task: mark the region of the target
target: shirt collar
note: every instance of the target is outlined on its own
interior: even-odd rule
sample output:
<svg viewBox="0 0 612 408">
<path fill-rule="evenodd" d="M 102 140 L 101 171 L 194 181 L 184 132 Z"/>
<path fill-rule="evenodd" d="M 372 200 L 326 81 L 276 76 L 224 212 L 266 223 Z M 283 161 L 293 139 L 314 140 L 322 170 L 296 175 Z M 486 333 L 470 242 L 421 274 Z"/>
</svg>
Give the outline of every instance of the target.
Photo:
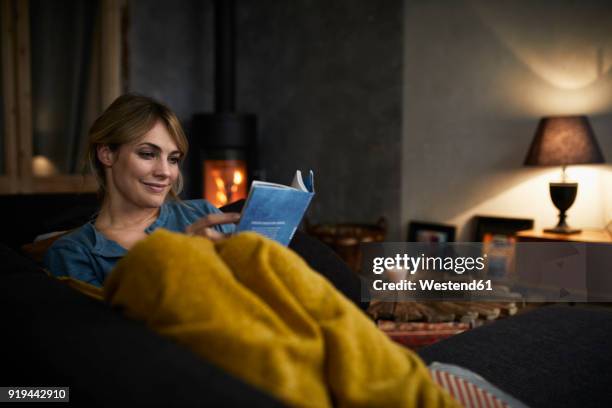
<svg viewBox="0 0 612 408">
<path fill-rule="evenodd" d="M 151 233 L 161 226 L 165 225 L 168 217 L 169 212 L 167 208 L 167 204 L 165 202 L 160 208 L 160 212 L 157 218 L 150 226 L 145 229 L 145 233 L 149 234 Z"/>
</svg>

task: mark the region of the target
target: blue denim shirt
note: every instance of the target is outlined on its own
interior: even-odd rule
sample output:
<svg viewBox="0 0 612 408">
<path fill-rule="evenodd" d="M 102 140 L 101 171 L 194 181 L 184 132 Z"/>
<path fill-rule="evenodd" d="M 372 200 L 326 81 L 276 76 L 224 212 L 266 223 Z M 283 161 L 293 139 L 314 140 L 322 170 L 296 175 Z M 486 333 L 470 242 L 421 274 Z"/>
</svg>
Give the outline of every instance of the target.
<svg viewBox="0 0 612 408">
<path fill-rule="evenodd" d="M 97 230 L 91 221 L 59 239 L 50 247 L 45 256 L 44 261 L 45 267 L 55 276 L 67 276 L 101 287 L 107 276 L 121 257 L 127 253 L 126 249 L 113 240 L 108 239 Z M 162 205 L 157 220 L 144 230 L 148 234 L 159 228 L 163 228 L 177 232 L 184 232 L 186 227 L 205 215 L 221 212 L 205 200 L 189 200 L 180 202 L 174 201 L 167 202 Z M 232 233 L 236 227 L 232 224 L 214 226 L 219 231 L 225 233 Z"/>
</svg>

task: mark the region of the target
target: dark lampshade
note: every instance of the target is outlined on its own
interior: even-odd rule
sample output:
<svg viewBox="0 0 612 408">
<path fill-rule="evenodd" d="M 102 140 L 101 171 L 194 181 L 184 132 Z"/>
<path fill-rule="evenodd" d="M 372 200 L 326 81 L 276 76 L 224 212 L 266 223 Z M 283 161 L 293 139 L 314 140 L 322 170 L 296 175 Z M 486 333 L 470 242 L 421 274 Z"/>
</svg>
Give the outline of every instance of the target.
<svg viewBox="0 0 612 408">
<path fill-rule="evenodd" d="M 604 163 L 605 161 L 590 124 L 587 116 L 558 116 L 556 117 L 545 117 L 541 119 L 524 163 L 524 165 L 534 166 L 588 164 Z"/>
</svg>

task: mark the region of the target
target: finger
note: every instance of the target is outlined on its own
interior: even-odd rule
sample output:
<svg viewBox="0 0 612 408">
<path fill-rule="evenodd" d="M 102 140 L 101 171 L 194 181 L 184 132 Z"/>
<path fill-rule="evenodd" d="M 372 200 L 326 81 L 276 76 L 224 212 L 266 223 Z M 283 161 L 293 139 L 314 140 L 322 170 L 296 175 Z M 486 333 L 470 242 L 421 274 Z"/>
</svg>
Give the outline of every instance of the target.
<svg viewBox="0 0 612 408">
<path fill-rule="evenodd" d="M 208 227 L 220 224 L 225 224 L 237 222 L 240 218 L 240 213 L 213 213 L 215 214 L 210 214 L 199 219 L 192 224 L 195 228 Z"/>
<path fill-rule="evenodd" d="M 209 239 L 215 241 L 225 238 L 225 234 L 219 232 L 212 228 L 199 228 L 197 229 L 192 229 L 189 231 L 187 231 L 188 234 L 194 236 L 201 236 Z"/>
<path fill-rule="evenodd" d="M 225 234 L 210 228 L 207 228 L 206 235 L 206 237 L 215 242 L 216 242 L 225 238 Z"/>
</svg>

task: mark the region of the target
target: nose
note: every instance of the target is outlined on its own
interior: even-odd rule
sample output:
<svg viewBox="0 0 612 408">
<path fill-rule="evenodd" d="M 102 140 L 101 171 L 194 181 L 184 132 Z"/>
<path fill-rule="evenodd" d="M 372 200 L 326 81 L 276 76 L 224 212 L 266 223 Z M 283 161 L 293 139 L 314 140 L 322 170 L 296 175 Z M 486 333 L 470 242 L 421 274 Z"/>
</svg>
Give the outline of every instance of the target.
<svg viewBox="0 0 612 408">
<path fill-rule="evenodd" d="M 162 179 L 165 179 L 170 177 L 170 166 L 166 158 L 164 157 L 159 157 L 156 161 L 156 162 L 153 173 L 155 177 Z"/>
</svg>

